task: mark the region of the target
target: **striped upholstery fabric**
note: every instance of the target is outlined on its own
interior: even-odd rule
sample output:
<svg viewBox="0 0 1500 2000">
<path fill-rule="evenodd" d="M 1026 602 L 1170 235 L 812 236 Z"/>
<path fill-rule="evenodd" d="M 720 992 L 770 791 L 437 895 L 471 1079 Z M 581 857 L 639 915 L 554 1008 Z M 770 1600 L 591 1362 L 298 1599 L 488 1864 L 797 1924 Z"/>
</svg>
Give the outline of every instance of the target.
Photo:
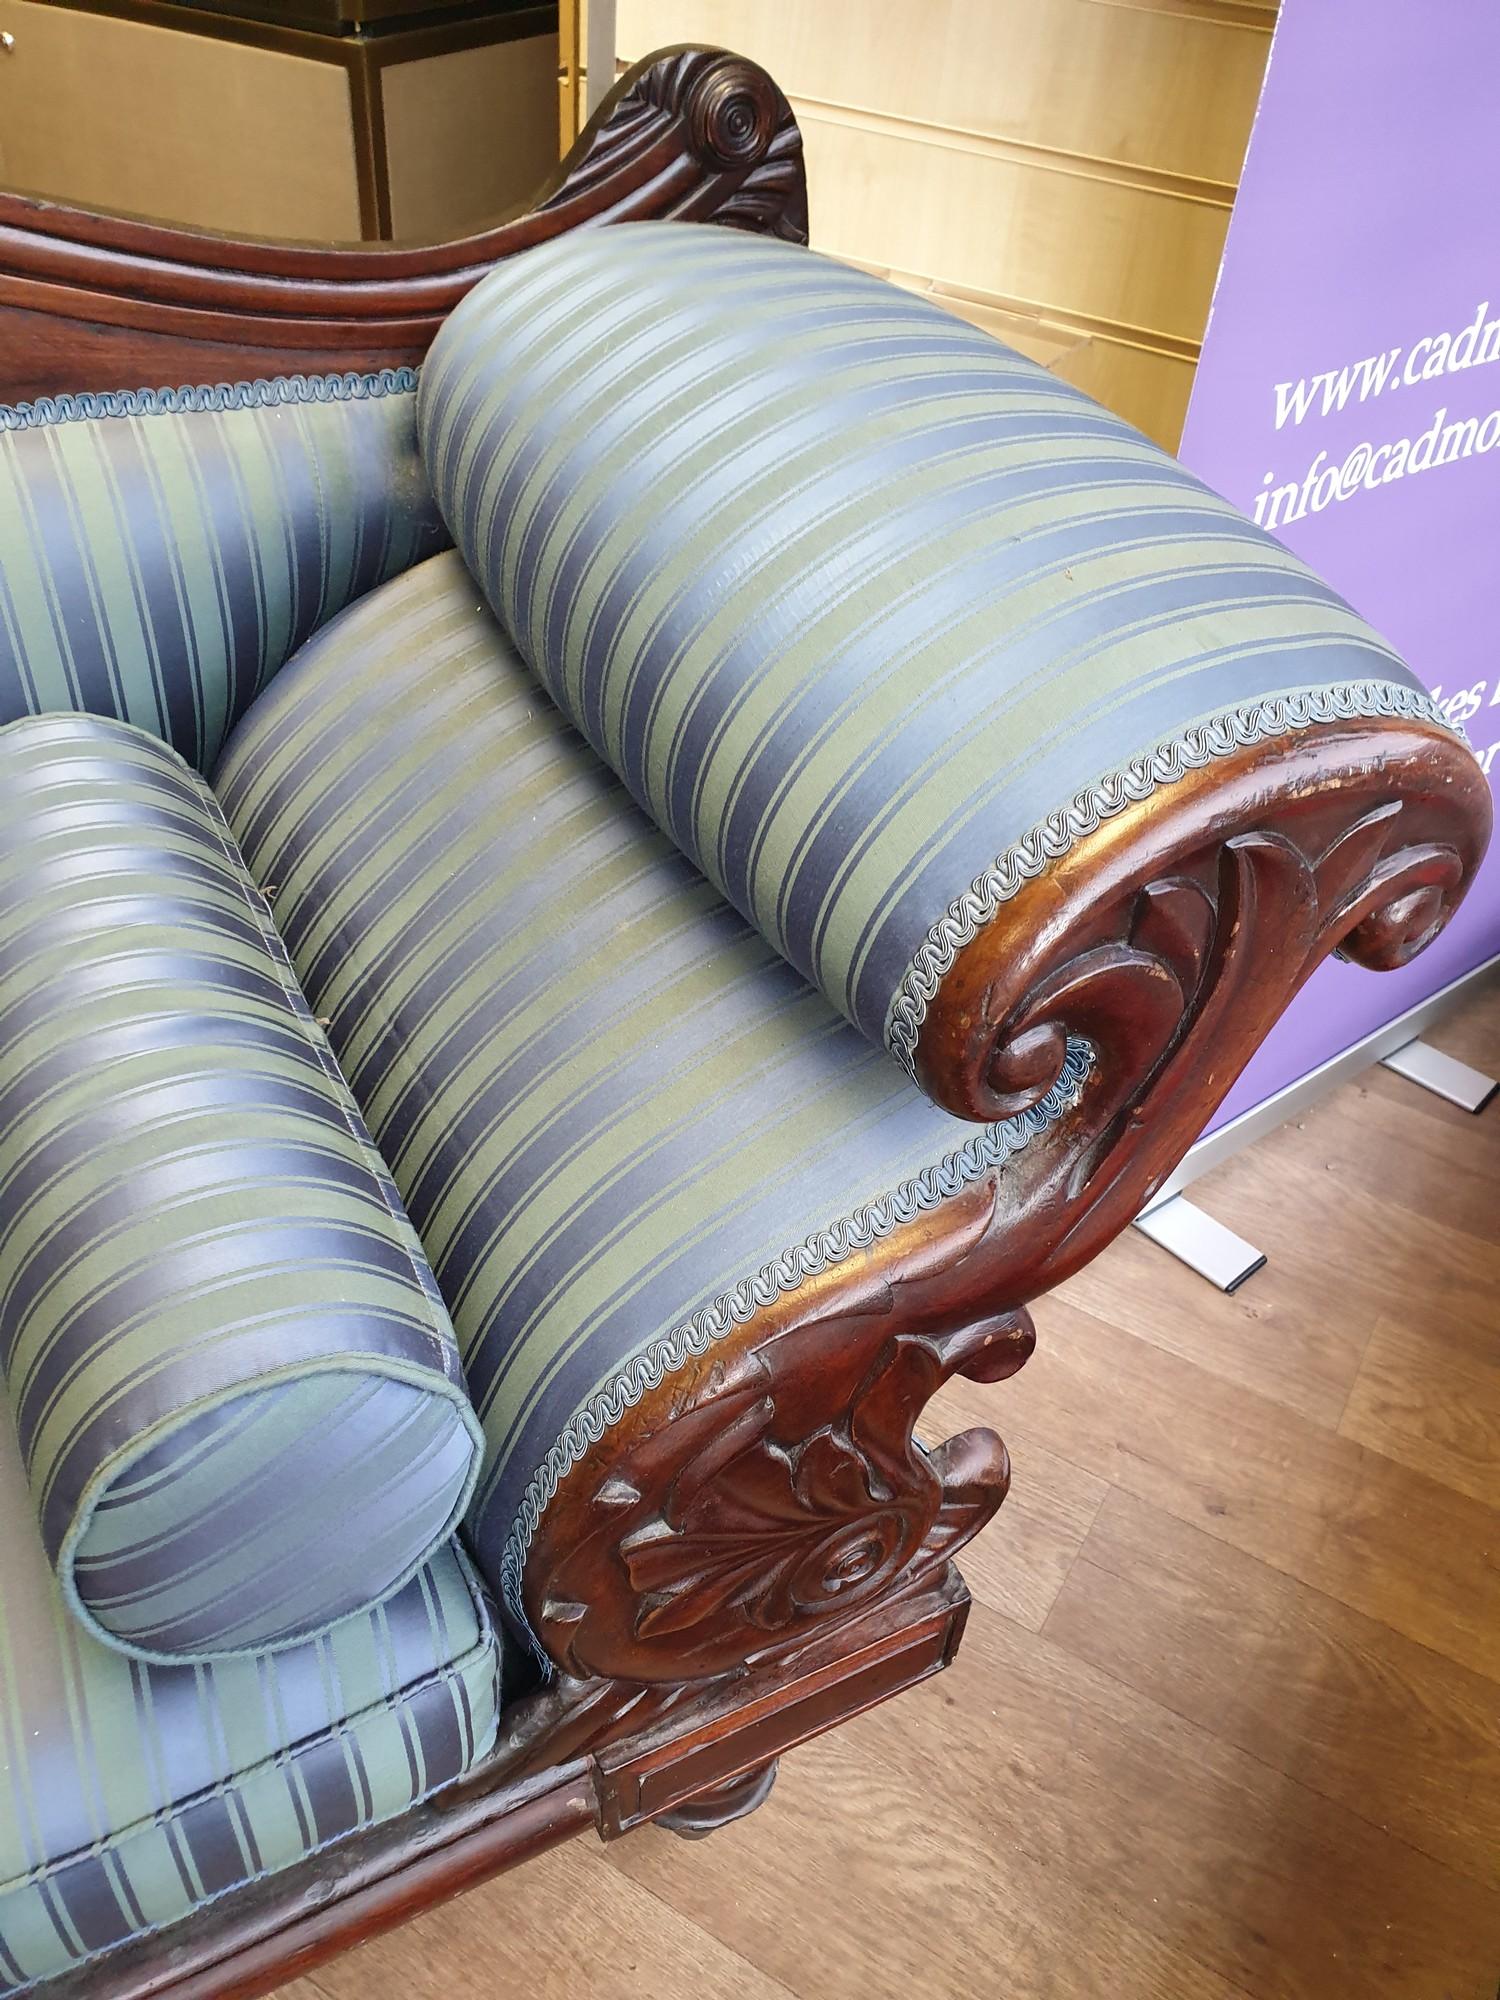
<svg viewBox="0 0 1500 2000">
<path fill-rule="evenodd" d="M 641 814 L 517 660 L 455 554 L 446 554 L 392 583 L 318 636 L 241 724 L 214 782 L 256 876 L 274 881 L 277 924 L 421 1235 L 453 1317 L 488 1448 L 469 1528 L 473 1548 L 518 1618 L 521 1564 L 535 1521 L 560 1475 L 637 1390 L 801 1279 L 986 1172 L 1047 1125 L 1077 1090 L 1082 1056 L 1041 1111 L 993 1128 L 962 1123 L 934 1107 L 763 942 Z"/>
<path fill-rule="evenodd" d="M 127 724 L 76 715 L 22 720 L 0 737 L 0 1241 L 0 1360 L 47 1548 L 77 1614 L 98 1634 L 148 1657 L 215 1654 L 291 1641 L 390 1593 L 454 1531 L 477 1473 L 479 1438 L 447 1317 L 418 1242 L 204 782 L 170 749 Z"/>
<path fill-rule="evenodd" d="M 35 1530 L 11 1418 L 0 1404 L 0 1995 L 9 1995 L 129 1938 L 170 1924 L 240 1884 L 289 1865 L 344 1835 L 394 1815 L 473 1765 L 493 1746 L 501 1657 L 492 1625 L 456 1547 L 443 1550 L 398 1595 L 298 1647 L 206 1665 L 141 1665 L 98 1643 L 70 1616 Z"/>
<path fill-rule="evenodd" d="M 0 408 L 0 724 L 30 713 L 73 709 L 127 719 L 169 742 L 201 770 L 209 769 L 230 726 L 295 648 L 332 613 L 445 541 L 415 448 L 413 375 L 401 370 L 374 377 L 281 378 L 274 382 Z"/>
<path fill-rule="evenodd" d="M 687 856 L 871 1039 L 908 1058 L 932 993 L 958 947 L 1021 881 L 1128 799 L 1235 745 L 1332 714 L 1434 713 L 1420 685 L 1395 655 L 1301 564 L 1139 435 L 1075 390 L 929 303 L 795 246 L 729 231 L 650 225 L 570 234 L 499 267 L 460 304 L 434 343 L 421 382 L 418 425 L 433 486 L 455 539 L 515 642 L 554 698 Z"/>
</svg>

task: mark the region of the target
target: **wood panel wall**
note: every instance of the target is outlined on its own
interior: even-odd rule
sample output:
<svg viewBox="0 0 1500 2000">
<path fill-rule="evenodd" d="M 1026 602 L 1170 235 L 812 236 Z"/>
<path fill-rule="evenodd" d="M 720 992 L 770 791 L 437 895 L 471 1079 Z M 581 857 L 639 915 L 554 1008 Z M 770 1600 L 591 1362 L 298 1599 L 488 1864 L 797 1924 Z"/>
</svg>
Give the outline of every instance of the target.
<svg viewBox="0 0 1500 2000">
<path fill-rule="evenodd" d="M 1276 0 L 861 0 L 859 7 L 795 0 L 617 0 L 617 56 L 623 63 L 679 39 L 721 43 L 762 61 L 789 94 L 806 136 L 814 244 L 921 291 L 1031 353 L 1175 449 L 1274 24 Z"/>
</svg>

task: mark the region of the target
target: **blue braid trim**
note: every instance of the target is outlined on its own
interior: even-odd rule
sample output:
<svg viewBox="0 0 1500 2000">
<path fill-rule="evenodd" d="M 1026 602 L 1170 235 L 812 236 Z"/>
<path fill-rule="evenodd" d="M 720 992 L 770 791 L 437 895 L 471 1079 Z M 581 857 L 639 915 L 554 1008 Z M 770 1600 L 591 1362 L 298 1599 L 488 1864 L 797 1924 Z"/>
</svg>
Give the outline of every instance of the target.
<svg viewBox="0 0 1500 2000">
<path fill-rule="evenodd" d="M 1449 721 L 1428 694 L 1403 683 L 1367 680 L 1315 686 L 1256 699 L 1209 717 L 1096 781 L 1013 843 L 932 926 L 892 997 L 885 1026 L 886 1047 L 914 1078 L 916 1050 L 928 1009 L 960 952 L 1020 889 L 1114 815 L 1217 759 L 1267 739 L 1338 720 L 1391 717 L 1437 724 L 1467 743 L 1463 728 Z"/>
<path fill-rule="evenodd" d="M 548 1679 L 554 1670 L 525 1614 L 521 1593 L 525 1564 L 542 1515 L 564 1477 L 647 1392 L 783 1294 L 957 1194 L 1003 1165 L 1076 1105 L 1096 1058 L 1091 1043 L 1070 1037 L 1061 1073 L 1046 1094 L 1027 1111 L 974 1132 L 963 1144 L 917 1176 L 789 1248 L 683 1323 L 660 1335 L 616 1370 L 577 1412 L 531 1478 L 504 1545 L 500 1566 L 500 1591 L 514 1628 L 525 1636 Z"/>
<path fill-rule="evenodd" d="M 415 391 L 418 379 L 417 370 L 404 367 L 363 374 L 353 372 L 318 376 L 292 375 L 225 383 L 68 394 L 12 405 L 0 405 L 0 430 L 10 431 L 105 418 L 234 411 L 291 405 L 366 400 Z"/>
</svg>

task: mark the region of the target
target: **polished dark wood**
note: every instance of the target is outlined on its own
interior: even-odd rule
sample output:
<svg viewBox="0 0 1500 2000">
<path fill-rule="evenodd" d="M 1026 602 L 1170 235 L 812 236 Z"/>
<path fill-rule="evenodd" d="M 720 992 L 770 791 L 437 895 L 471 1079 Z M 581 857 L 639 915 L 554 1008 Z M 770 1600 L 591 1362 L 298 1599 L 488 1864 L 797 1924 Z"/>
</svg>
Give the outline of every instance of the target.
<svg viewBox="0 0 1500 2000">
<path fill-rule="evenodd" d="M 221 1991 L 249 1995 L 592 1822 L 607 1839 L 653 1819 L 706 1831 L 758 1803 L 761 1775 L 786 1749 L 939 1670 L 954 1654 L 968 1602 L 949 1557 L 995 1513 L 1010 1483 L 1006 1447 L 982 1424 L 923 1451 L 913 1433 L 928 1398 L 961 1378 L 980 1386 L 1015 1378 L 1035 1345 L 1026 1301 L 1084 1267 L 1161 1183 L 1310 969 L 1335 948 L 1374 964 L 1399 962 L 1430 940 L 1456 905 L 1486 845 L 1489 792 L 1470 754 L 1438 727 L 1382 721 L 1327 725 L 1220 760 L 1117 817 L 1004 907 L 983 957 L 954 968 L 972 996 L 955 1018 L 993 1050 L 991 1075 L 1021 1102 L 1044 1081 L 1038 1050 L 1086 1034 L 1098 1054 L 1077 1106 L 1003 1172 L 987 1179 L 784 1296 L 640 1401 L 570 1473 L 543 1515 L 526 1571 L 527 1610 L 564 1673 L 553 1686 L 510 1706 L 495 1757 L 461 1787 L 387 1829 L 239 1895 L 112 1963 L 108 1987 L 91 1968 L 86 1991 L 177 2000 Z M 478 1816 L 451 1842 L 431 1830 L 453 1810 Z"/>
<path fill-rule="evenodd" d="M 701 1839 L 758 1809 L 770 1796 L 779 1768 L 779 1760 L 773 1760 L 717 1787 L 698 1793 L 684 1806 L 660 1815 L 654 1823 L 689 1840 Z"/>
<path fill-rule="evenodd" d="M 591 1824 L 609 1839 L 651 1819 L 707 1831 L 764 1797 L 765 1773 L 786 1749 L 939 1670 L 953 1657 L 968 1605 L 950 1558 L 995 1514 L 1010 1484 L 1007 1449 L 985 1423 L 923 1450 L 915 1432 L 930 1397 L 1014 1378 L 1035 1346 L 1027 1304 L 1085 1267 L 1162 1184 L 1307 974 L 1334 949 L 1373 967 L 1401 963 L 1438 933 L 1474 875 L 1489 833 L 1489 792 L 1471 756 L 1442 729 L 1399 721 L 1320 725 L 1216 761 L 1122 811 L 1022 889 L 959 958 L 930 1011 L 917 1059 L 932 1094 L 978 1118 L 1021 1111 L 1053 1083 L 1070 1035 L 1091 1043 L 1095 1062 L 1075 1108 L 1004 1169 L 783 1296 L 646 1395 L 569 1474 L 543 1515 L 526 1569 L 526 1609 L 562 1673 L 554 1685 L 509 1706 L 496 1755 L 461 1786 L 388 1827 L 257 1886 L 56 1986 L 57 1994 L 184 2000 L 213 1992 L 250 1995 Z M 102 353 L 183 357 L 164 374 L 51 380 L 48 391 L 197 378 L 210 352 L 283 368 L 301 339 L 355 367 L 418 357 L 443 313 L 495 259 L 566 227 L 652 214 L 710 218 L 799 238 L 805 231 L 800 152 L 781 93 L 741 59 L 691 49 L 654 59 L 623 82 L 534 211 L 467 244 L 423 252 L 231 246 L 153 225 L 0 207 L 0 266 L 30 301 L 9 316 L 39 368 L 49 327 L 64 371 Z"/>
<path fill-rule="evenodd" d="M 615 86 L 555 174 L 526 208 L 460 240 L 433 245 L 297 246 L 224 237 L 123 216 L 110 216 L 0 189 L 0 400 L 14 404 L 66 392 L 120 390 L 290 373 L 361 372 L 419 363 L 447 312 L 496 262 L 576 227 L 657 218 L 714 222 L 804 241 L 808 217 L 800 135 L 784 96 L 759 66 L 727 52 L 689 47 L 663 52 L 636 66 Z"/>
<path fill-rule="evenodd" d="M 1132 1229 L 1037 1306 L 1038 1352 L 1002 1394 L 1015 1482 L 998 1521 L 959 1558 L 975 1602 L 953 1670 L 787 1756 L 766 1808 L 701 1843 L 644 1832 L 620 1841 L 576 1840 L 285 1988 L 285 2000 L 467 2000 L 548 1990 L 614 2000 L 913 2000 L 974 1994 L 1004 2000 L 1493 2000 L 1500 1957 L 1500 1566 L 1500 1378 L 1494 1364 L 1500 1273 L 1500 1102 L 1473 1118 L 1377 1066 L 1346 1082 L 1195 1184 L 1192 1199 L 1272 1254 L 1252 1283 L 1226 1297 Z M 1500 1075 L 1500 972 L 1426 1033 L 1449 1054 Z M 930 1404 L 924 1429 L 938 1437 L 991 1418 L 998 1396 L 958 1376 Z"/>
</svg>

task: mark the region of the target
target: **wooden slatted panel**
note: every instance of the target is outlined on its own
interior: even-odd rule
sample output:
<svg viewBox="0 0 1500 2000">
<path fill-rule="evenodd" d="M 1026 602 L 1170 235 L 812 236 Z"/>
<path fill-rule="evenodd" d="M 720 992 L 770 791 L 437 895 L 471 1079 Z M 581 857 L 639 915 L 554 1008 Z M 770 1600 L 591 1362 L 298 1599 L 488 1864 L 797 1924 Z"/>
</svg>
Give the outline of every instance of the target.
<svg viewBox="0 0 1500 2000">
<path fill-rule="evenodd" d="M 806 135 L 815 245 L 893 275 L 1008 339 L 1034 325 L 1043 346 L 1058 346 L 1057 370 L 1175 448 L 1274 22 L 1274 0 L 923 0 L 867 0 L 854 32 L 846 10 L 768 0 L 619 0 L 616 48 L 623 62 L 676 39 L 724 43 L 762 61 L 789 93 Z"/>
</svg>

